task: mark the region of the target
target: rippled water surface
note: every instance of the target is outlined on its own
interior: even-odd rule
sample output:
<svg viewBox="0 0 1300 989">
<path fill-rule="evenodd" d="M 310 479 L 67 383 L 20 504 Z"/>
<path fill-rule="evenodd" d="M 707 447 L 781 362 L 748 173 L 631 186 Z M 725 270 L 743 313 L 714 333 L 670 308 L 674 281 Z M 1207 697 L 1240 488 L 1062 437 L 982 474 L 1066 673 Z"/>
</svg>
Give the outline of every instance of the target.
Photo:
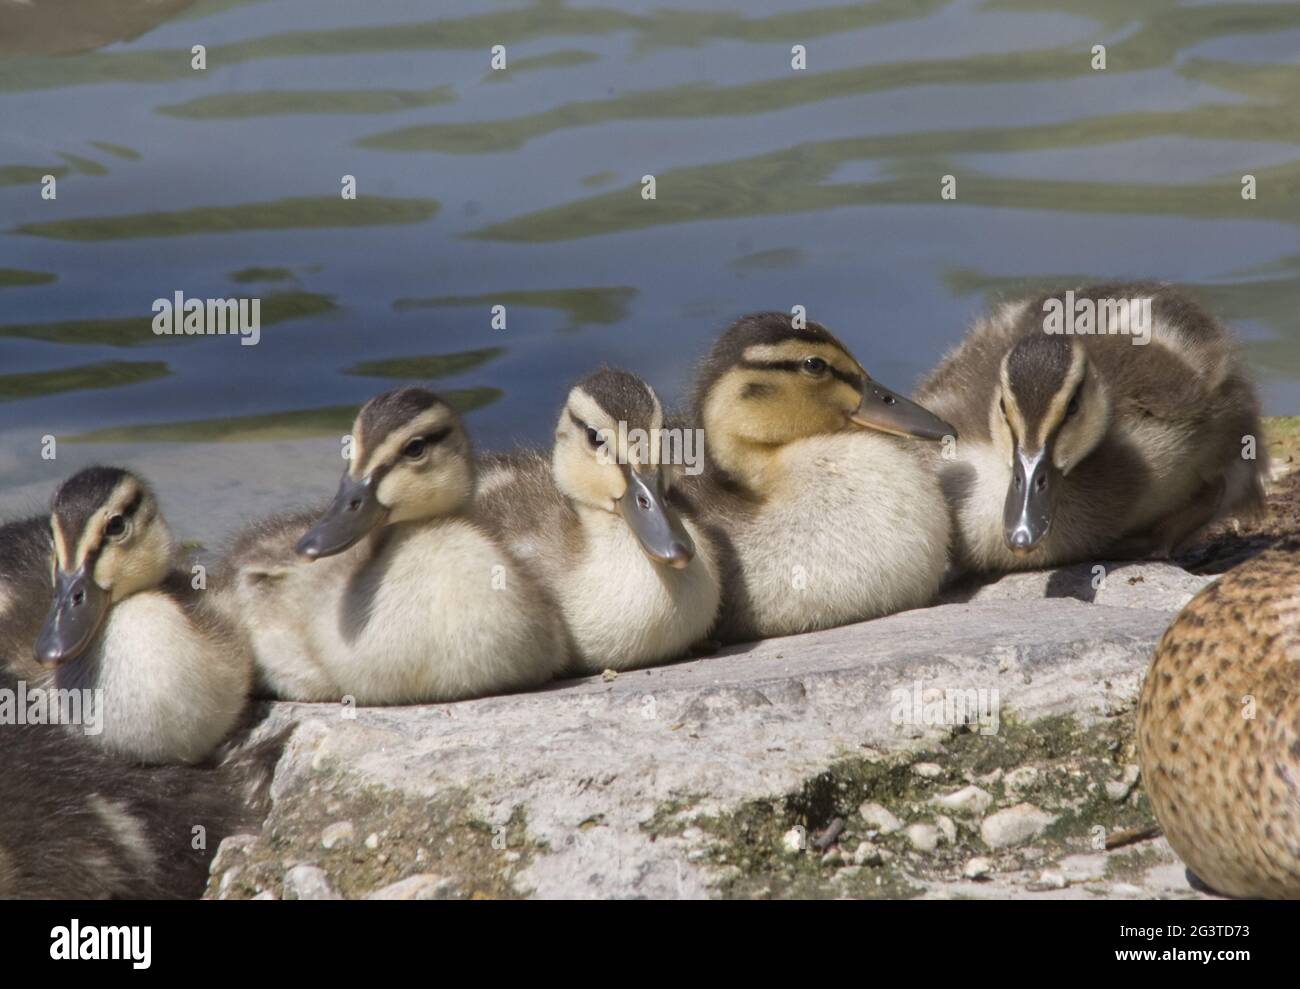
<svg viewBox="0 0 1300 989">
<path fill-rule="evenodd" d="M 1240 330 L 1259 374 L 1268 412 L 1300 412 L 1300 5 L 1149 0 L 888 0 L 849 4 L 796 0 L 570 2 L 501 0 L 198 0 L 0 0 L 0 466 L 18 482 L 44 476 L 33 454 L 42 435 L 94 442 L 224 441 L 338 435 L 357 403 L 394 382 L 421 379 L 457 397 L 481 446 L 546 440 L 567 382 L 601 361 L 627 365 L 675 400 L 713 334 L 737 313 L 800 304 L 846 339 L 878 379 L 908 389 L 995 294 L 1063 277 L 1152 277 L 1187 284 Z M 261 298 L 262 342 L 249 348 L 232 338 L 157 338 L 150 329 L 152 300 L 180 291 L 189 296 Z M 942 175 L 957 176 L 958 200 L 939 199 Z M 490 70 L 491 46 L 505 45 L 508 70 Z M 1258 199 L 1242 201 L 1242 174 L 1257 176 Z M 192 45 L 207 46 L 207 71 L 190 68 Z M 42 175 L 57 175 L 57 200 L 40 198 Z M 342 201 L 340 179 L 355 175 L 360 198 Z M 490 306 L 507 306 L 508 328 L 491 328 Z M 1091 68 L 1093 44 L 1107 45 L 1107 70 Z M 807 47 L 807 70 L 791 69 L 791 46 Z M 657 200 L 639 194 L 645 174 L 657 178 Z"/>
</svg>

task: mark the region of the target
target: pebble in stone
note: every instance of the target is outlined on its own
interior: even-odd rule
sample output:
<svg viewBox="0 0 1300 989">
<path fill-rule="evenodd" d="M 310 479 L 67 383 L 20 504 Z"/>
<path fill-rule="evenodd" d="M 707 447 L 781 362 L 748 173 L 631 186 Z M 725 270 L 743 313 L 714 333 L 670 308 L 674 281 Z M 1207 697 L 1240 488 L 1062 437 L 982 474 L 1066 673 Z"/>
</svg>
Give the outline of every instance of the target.
<svg viewBox="0 0 1300 989">
<path fill-rule="evenodd" d="M 1039 772 L 1037 768 L 1030 766 L 1022 766 L 1006 774 L 1003 781 L 1008 793 L 1014 795 L 1032 788 L 1038 780 Z"/>
<path fill-rule="evenodd" d="M 378 848 L 380 843 L 380 839 L 378 833 L 373 833 L 368 835 L 364 842 L 366 849 L 374 850 Z"/>
<path fill-rule="evenodd" d="M 1034 892 L 1039 892 L 1064 889 L 1069 885 L 1068 880 L 1062 873 L 1054 871 L 1042 871 L 1035 880 L 1028 884 L 1027 889 Z"/>
<path fill-rule="evenodd" d="M 890 834 L 899 830 L 902 825 L 897 817 L 881 804 L 873 802 L 864 802 L 859 808 L 858 812 L 867 824 L 882 834 Z"/>
<path fill-rule="evenodd" d="M 792 828 L 782 836 L 782 849 L 785 854 L 794 855 L 803 851 L 805 842 L 805 838 L 804 831 L 799 828 Z"/>
<path fill-rule="evenodd" d="M 1021 844 L 1038 836 L 1057 819 L 1055 815 L 1051 815 L 1028 803 L 1021 804 L 996 812 L 984 820 L 981 825 L 981 837 L 990 848 L 1005 848 Z"/>
<path fill-rule="evenodd" d="M 967 861 L 963 869 L 963 876 L 970 879 L 980 879 L 988 877 L 993 872 L 993 863 L 988 858 L 982 857 L 974 857 Z"/>
<path fill-rule="evenodd" d="M 327 826 L 322 832 L 321 843 L 324 848 L 331 849 L 337 845 L 350 845 L 354 837 L 354 825 L 349 821 L 340 821 Z"/>
<path fill-rule="evenodd" d="M 943 768 L 938 764 L 930 762 L 915 763 L 911 767 L 912 772 L 917 775 L 927 779 L 936 779 L 943 775 Z"/>
<path fill-rule="evenodd" d="M 290 893 L 299 900 L 336 900 L 342 898 L 332 887 L 324 870 L 314 865 L 300 864 L 287 870 L 284 877 L 284 885 L 287 899 Z"/>
<path fill-rule="evenodd" d="M 955 823 L 951 818 L 944 815 L 938 815 L 936 818 L 936 824 L 946 841 L 951 845 L 956 843 L 957 835 L 957 828 Z"/>
<path fill-rule="evenodd" d="M 1118 780 L 1110 780 L 1105 783 L 1106 796 L 1113 802 L 1122 802 L 1129 796 L 1136 784 L 1140 773 L 1139 767 L 1133 763 L 1126 766 L 1122 777 Z"/>
<path fill-rule="evenodd" d="M 883 861 L 880 849 L 872 843 L 867 841 L 861 841 L 853 853 L 852 860 L 855 865 L 879 865 Z"/>
<path fill-rule="evenodd" d="M 842 864 L 843 860 L 842 855 L 838 849 L 834 848 L 825 853 L 821 858 L 821 865 L 826 866 L 833 866 Z"/>
<path fill-rule="evenodd" d="M 455 885 L 446 878 L 426 873 L 411 876 L 383 887 L 368 894 L 365 899 L 376 900 L 429 900 L 450 898 Z"/>
<path fill-rule="evenodd" d="M 945 810 L 959 814 L 978 815 L 984 813 L 992 804 L 993 798 L 987 791 L 977 786 L 971 785 L 951 793 L 933 798 L 931 802 Z"/>
<path fill-rule="evenodd" d="M 916 851 L 927 853 L 934 851 L 939 844 L 940 832 L 934 825 L 921 823 L 908 825 L 904 832 L 905 836 Z"/>
</svg>

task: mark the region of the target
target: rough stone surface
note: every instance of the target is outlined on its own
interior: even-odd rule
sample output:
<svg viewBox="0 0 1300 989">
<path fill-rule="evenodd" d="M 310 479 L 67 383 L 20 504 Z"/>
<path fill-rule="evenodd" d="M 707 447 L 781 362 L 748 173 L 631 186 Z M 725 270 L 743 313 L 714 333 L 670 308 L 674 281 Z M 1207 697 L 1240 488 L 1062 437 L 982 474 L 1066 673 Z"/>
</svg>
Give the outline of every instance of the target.
<svg viewBox="0 0 1300 989">
<path fill-rule="evenodd" d="M 1160 563 L 1110 569 L 1100 603 L 1054 592 L 1079 585 L 1074 570 L 1010 576 L 946 604 L 839 629 L 728 648 L 706 658 L 617 676 L 564 682 L 536 692 L 452 704 L 348 711 L 328 704 L 267 704 L 259 734 L 293 724 L 295 731 L 275 775 L 272 810 L 261 834 L 222 854 L 208 896 L 394 896 L 427 892 L 448 897 L 699 897 L 783 895 L 785 880 L 816 882 L 816 895 L 1017 896 L 1105 895 L 1113 876 L 1078 886 L 1059 859 L 1093 853 L 1084 828 L 1096 802 L 1123 816 L 1100 826 L 1112 831 L 1144 810 L 1108 801 L 1104 781 L 1121 780 L 1132 753 L 1100 754 L 1092 789 L 1052 796 L 1083 772 L 1036 757 L 997 766 L 977 755 L 1012 730 L 1066 716 L 1083 731 L 1106 730 L 1114 748 L 1131 737 L 1132 707 L 1153 646 L 1185 594 L 1204 581 Z M 812 840 L 833 817 L 817 809 L 845 765 L 894 783 L 868 786 L 838 811 L 847 827 L 830 849 L 813 849 Z M 946 689 L 992 702 L 993 723 L 966 714 L 970 730 L 930 720 L 915 698 L 941 696 Z M 1121 883 L 1144 890 L 1142 868 L 1175 864 L 1168 847 L 1149 841 L 1102 857 L 1125 862 Z M 1078 837 L 1044 846 L 1044 829 L 1060 816 L 1073 823 Z M 916 867 L 915 824 L 929 825 L 938 848 Z M 962 737 L 972 764 L 950 765 L 941 746 Z M 323 848 L 322 833 L 342 820 L 350 824 L 349 838 Z M 1028 889 L 1045 871 L 1067 877 L 1065 888 Z M 755 814 L 768 815 L 777 827 L 768 839 L 746 822 Z M 1165 872 L 1157 895 L 1196 896 L 1189 886 L 1171 887 Z M 962 875 L 974 857 L 988 862 L 988 872 Z M 793 831 L 798 839 L 784 855 L 782 836 Z M 937 829 L 934 811 L 955 816 Z"/>
</svg>

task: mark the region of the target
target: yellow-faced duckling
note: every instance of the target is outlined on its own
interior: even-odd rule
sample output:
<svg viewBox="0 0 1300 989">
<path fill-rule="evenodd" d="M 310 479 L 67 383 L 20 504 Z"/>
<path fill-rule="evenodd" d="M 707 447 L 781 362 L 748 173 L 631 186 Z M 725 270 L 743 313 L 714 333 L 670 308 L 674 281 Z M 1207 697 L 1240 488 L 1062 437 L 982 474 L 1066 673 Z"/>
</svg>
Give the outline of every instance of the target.
<svg viewBox="0 0 1300 989">
<path fill-rule="evenodd" d="M 953 432 L 946 422 L 873 380 L 842 344 L 817 322 L 798 325 L 784 313 L 761 313 L 742 318 L 722 334 L 701 368 L 694 395 L 694 420 L 705 430 L 706 470 L 700 478 L 685 478 L 691 502 L 724 551 L 724 602 L 719 637 L 731 641 L 823 629 L 925 605 L 934 599 L 945 571 L 949 517 L 934 473 L 900 436 L 938 439 Z"/>
<path fill-rule="evenodd" d="M 255 524 L 237 539 L 225 561 L 223 604 L 242 622 L 252 642 L 262 687 L 280 698 L 307 701 L 352 699 L 361 704 L 396 704 L 454 700 L 533 687 L 551 678 L 567 662 L 566 635 L 555 605 L 542 586 L 472 514 L 477 476 L 468 437 L 454 408 L 423 388 L 402 388 L 369 400 L 358 413 L 351 434 L 351 455 L 334 501 L 323 513 L 288 515 Z"/>
<path fill-rule="evenodd" d="M 502 532 L 516 554 L 541 574 L 558 600 L 574 644 L 576 671 L 592 673 L 608 668 L 623 670 L 677 658 L 708 634 L 717 616 L 720 594 L 718 569 L 712 544 L 674 502 L 672 488 L 681 465 L 667 463 L 670 451 L 686 449 L 665 433 L 663 410 L 655 393 L 641 378 L 621 370 L 601 369 L 574 385 L 560 414 L 551 456 L 528 452 L 488 459 L 478 511 Z"/>
<path fill-rule="evenodd" d="M 1143 783 L 1156 816 L 1171 845 L 1198 879 L 1219 893 L 1239 897 L 1300 899 L 1300 668 L 1296 658 L 1300 653 L 1300 539 L 1291 539 L 1238 566 L 1200 592 L 1175 619 L 1161 639 L 1144 682 L 1137 717 L 1137 737 Z"/>
<path fill-rule="evenodd" d="M 48 613 L 34 641 L 34 655 L 55 688 L 99 691 L 102 731 L 86 737 L 116 756 L 147 763 L 198 762 L 209 756 L 236 724 L 246 704 L 251 680 L 251 659 L 232 628 L 209 606 L 203 590 L 198 590 L 148 485 L 130 472 L 112 467 L 91 467 L 64 481 L 53 495 L 49 525 L 52 559 L 46 558 L 46 581 L 53 572 L 53 589 L 17 605 L 29 610 L 48 605 Z M 31 628 L 31 615 L 17 620 L 19 627 Z"/>
<path fill-rule="evenodd" d="M 951 458 L 937 461 L 954 516 L 954 556 L 962 570 L 997 571 L 1042 567 L 1086 559 L 1167 555 L 1209 522 L 1228 514 L 1253 512 L 1261 503 L 1266 457 L 1248 459 L 1261 438 L 1257 399 L 1228 331 L 1203 309 L 1167 284 L 1120 283 L 1045 294 L 1004 304 L 979 322 L 917 389 L 916 398 L 955 424 L 961 437 Z"/>
</svg>

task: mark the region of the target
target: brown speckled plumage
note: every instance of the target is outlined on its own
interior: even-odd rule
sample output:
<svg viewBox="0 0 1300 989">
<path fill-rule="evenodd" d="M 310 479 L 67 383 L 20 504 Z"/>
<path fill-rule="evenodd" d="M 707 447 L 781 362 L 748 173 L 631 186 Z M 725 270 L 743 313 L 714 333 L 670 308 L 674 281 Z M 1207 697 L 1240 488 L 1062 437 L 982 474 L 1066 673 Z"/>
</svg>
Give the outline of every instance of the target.
<svg viewBox="0 0 1300 989">
<path fill-rule="evenodd" d="M 1173 848 L 1197 877 L 1221 894 L 1249 897 L 1300 898 L 1300 539 L 1292 538 L 1235 569 L 1196 596 L 1170 626 L 1159 643 L 1143 687 L 1137 718 L 1137 734 L 1144 784 L 1156 814 Z"/>
</svg>

